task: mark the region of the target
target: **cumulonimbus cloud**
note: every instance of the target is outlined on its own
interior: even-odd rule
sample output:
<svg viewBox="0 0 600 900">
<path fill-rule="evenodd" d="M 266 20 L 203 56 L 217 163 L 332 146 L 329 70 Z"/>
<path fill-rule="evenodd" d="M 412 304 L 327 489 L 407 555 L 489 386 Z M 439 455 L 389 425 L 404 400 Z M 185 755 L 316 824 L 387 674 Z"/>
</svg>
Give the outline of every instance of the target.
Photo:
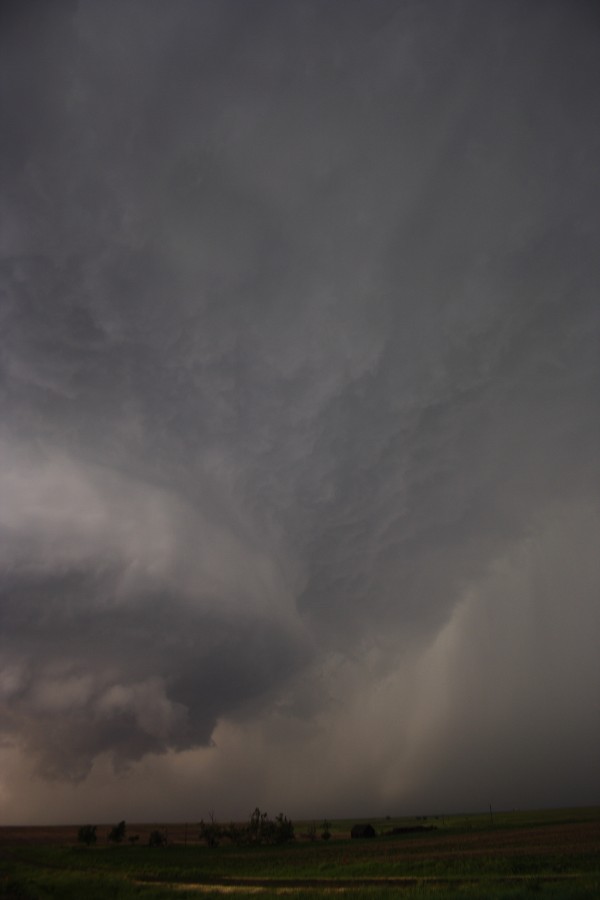
<svg viewBox="0 0 600 900">
<path fill-rule="evenodd" d="M 315 795 L 344 811 L 370 797 L 381 810 L 395 800 L 481 801 L 495 759 L 502 796 L 513 802 L 564 715 L 586 746 L 594 737 L 598 682 L 588 640 L 597 624 L 593 535 L 598 513 L 598 226 L 595 103 L 599 50 L 589 11 L 554 2 L 543 11 L 499 4 L 350 3 L 343 11 L 315 4 L 131 3 L 62 5 L 36 19 L 14 10 L 3 38 L 2 65 L 8 68 L 5 213 L 2 234 L 0 501 L 1 728 L 24 761 L 35 760 L 46 776 L 93 782 L 107 759 L 133 779 L 146 766 L 193 780 L 190 755 L 226 794 L 245 796 L 249 766 L 267 798 L 284 791 L 299 810 Z M 557 740 L 551 760 L 566 759 L 560 789 L 544 767 L 530 801 L 581 796 L 594 773 L 573 739 Z M 338 764 L 349 745 L 361 748 L 361 760 Z M 532 753 L 512 751 L 517 733 L 526 734 Z M 446 746 L 456 774 L 450 786 L 440 746 Z M 478 767 L 465 748 L 482 750 Z"/>
</svg>

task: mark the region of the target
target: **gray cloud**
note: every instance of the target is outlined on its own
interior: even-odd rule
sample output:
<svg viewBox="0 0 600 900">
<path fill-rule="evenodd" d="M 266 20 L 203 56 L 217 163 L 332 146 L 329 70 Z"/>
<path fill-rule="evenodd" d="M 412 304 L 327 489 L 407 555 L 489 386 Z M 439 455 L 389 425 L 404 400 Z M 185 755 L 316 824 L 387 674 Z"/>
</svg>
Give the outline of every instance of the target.
<svg viewBox="0 0 600 900">
<path fill-rule="evenodd" d="M 36 781 L 24 808 L 34 820 L 60 789 L 67 818 L 89 804 L 111 816 L 115 797 L 143 815 L 189 816 L 189 786 L 233 815 L 264 800 L 308 814 L 406 806 L 506 803 L 592 802 L 599 785 L 589 748 L 599 741 L 597 568 L 600 329 L 598 241 L 598 22 L 591 6 L 454 3 L 179 3 L 81 3 L 7 8 L 2 50 L 4 119 L 0 392 L 0 693 L 8 817 L 19 814 L 9 787 L 31 780 L 31 771 L 80 783 L 78 789 Z M 148 778 L 167 794 L 142 798 Z"/>
</svg>

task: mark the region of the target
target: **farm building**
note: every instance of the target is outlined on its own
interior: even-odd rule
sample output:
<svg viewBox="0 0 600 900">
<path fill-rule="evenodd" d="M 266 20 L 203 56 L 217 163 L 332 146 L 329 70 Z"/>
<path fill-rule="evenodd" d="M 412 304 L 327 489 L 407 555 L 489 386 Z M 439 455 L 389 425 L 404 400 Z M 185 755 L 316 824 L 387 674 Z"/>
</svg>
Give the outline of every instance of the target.
<svg viewBox="0 0 600 900">
<path fill-rule="evenodd" d="M 351 832 L 351 838 L 371 838 L 376 836 L 375 830 L 371 824 L 357 824 L 352 827 Z"/>
</svg>

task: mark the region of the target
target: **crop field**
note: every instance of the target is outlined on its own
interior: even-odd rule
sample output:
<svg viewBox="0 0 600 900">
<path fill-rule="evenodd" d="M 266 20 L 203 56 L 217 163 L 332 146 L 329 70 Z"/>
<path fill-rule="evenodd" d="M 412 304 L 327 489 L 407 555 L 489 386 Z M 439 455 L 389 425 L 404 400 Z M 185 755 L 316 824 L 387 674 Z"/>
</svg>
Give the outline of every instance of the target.
<svg viewBox="0 0 600 900">
<path fill-rule="evenodd" d="M 226 894 L 257 897 L 287 896 L 296 898 L 347 896 L 354 899 L 384 897 L 423 898 L 529 898 L 534 894 L 549 898 L 600 898 L 600 808 L 594 808 L 518 812 L 421 818 L 369 820 L 376 832 L 376 837 L 350 839 L 350 828 L 360 820 L 332 822 L 330 840 L 317 839 L 309 839 L 310 823 L 295 823 L 296 840 L 280 845 L 236 845 L 223 840 L 217 848 L 199 842 L 198 825 L 127 825 L 127 840 L 116 846 L 106 843 L 110 826 L 98 826 L 98 843 L 88 847 L 77 842 L 78 826 L 49 828 L 0 828 L 0 897 L 18 900 L 130 899 L 149 900 L 222 898 Z M 165 847 L 148 847 L 148 836 L 158 828 L 168 839 Z"/>
</svg>

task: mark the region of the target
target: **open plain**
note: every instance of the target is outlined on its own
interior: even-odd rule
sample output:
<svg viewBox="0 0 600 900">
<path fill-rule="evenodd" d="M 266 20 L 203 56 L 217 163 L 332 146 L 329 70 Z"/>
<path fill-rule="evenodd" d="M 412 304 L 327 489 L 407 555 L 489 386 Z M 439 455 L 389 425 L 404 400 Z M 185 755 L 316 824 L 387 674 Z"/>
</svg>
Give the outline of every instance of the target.
<svg viewBox="0 0 600 900">
<path fill-rule="evenodd" d="M 530 897 L 532 892 L 548 898 L 584 898 L 600 896 L 600 808 L 502 813 L 370 820 L 378 834 L 370 839 L 350 839 L 350 829 L 357 820 L 332 822 L 330 841 L 308 839 L 311 823 L 296 823 L 296 840 L 280 846 L 235 845 L 226 841 L 211 849 L 200 842 L 196 823 L 127 825 L 127 841 L 116 847 L 106 841 L 111 826 L 98 826 L 98 843 L 87 848 L 77 842 L 78 826 L 0 828 L 0 897 L 18 900 L 41 900 L 45 898 L 109 898 L 150 900 L 199 897 L 292 895 L 297 898 L 347 895 L 354 898 L 371 897 Z M 148 847 L 149 834 L 158 829 L 168 837 L 166 847 Z M 419 830 L 392 831 L 414 827 Z"/>
</svg>

